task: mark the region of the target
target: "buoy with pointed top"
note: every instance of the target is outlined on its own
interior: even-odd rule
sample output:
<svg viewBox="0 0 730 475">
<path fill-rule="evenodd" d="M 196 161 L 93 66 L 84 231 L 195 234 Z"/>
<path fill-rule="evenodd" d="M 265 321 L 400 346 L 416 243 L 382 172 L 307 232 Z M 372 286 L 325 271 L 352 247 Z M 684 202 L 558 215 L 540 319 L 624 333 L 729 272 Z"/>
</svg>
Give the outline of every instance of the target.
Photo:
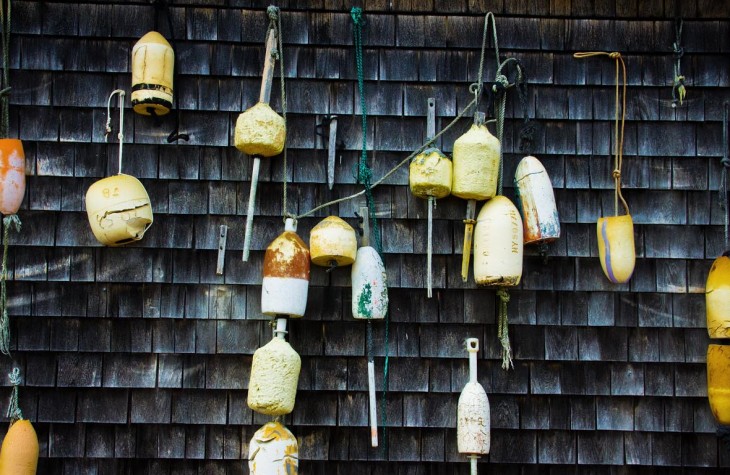
<svg viewBox="0 0 730 475">
<path fill-rule="evenodd" d="M 470 458 L 472 475 L 477 475 L 477 459 L 482 455 L 488 454 L 490 450 L 490 409 L 489 402 L 486 392 L 477 379 L 477 354 L 479 350 L 479 340 L 475 338 L 468 338 L 466 342 L 467 351 L 469 356 L 469 380 L 464 387 L 458 400 L 457 413 L 457 446 L 459 453 L 465 454 Z"/>
<path fill-rule="evenodd" d="M 727 251 L 713 262 L 712 266 L 708 274 L 705 291 L 707 328 L 710 338 L 730 338 L 730 251 Z"/>
<path fill-rule="evenodd" d="M 526 156 L 520 161 L 515 172 L 514 181 L 518 206 L 522 215 L 524 236 L 524 244 L 552 242 L 560 237 L 560 225 L 555 197 L 549 175 L 540 161 L 535 156 Z"/>
<path fill-rule="evenodd" d="M 631 277 L 635 264 L 635 251 L 633 221 L 630 214 L 598 218 L 597 224 L 597 238 L 600 262 L 605 276 L 613 283 L 626 283 Z"/>
<path fill-rule="evenodd" d="M 26 184 L 25 167 L 25 156 L 22 141 L 18 139 L 5 138 L 0 140 L 0 212 L 4 215 L 9 215 L 16 214 L 20 207 L 24 197 Z"/>
<path fill-rule="evenodd" d="M 281 315 L 287 315 L 291 317 L 303 317 L 307 302 L 310 272 L 310 252 L 303 240 L 296 234 L 296 222 L 291 218 L 286 218 L 285 223 L 285 231 L 274 240 L 267 248 L 264 256 L 261 305 L 263 314 L 272 316 Z"/>
<path fill-rule="evenodd" d="M 279 416 L 290 413 L 294 407 L 301 364 L 301 359 L 297 353 L 284 338 L 286 331 L 286 318 L 282 317 L 277 318 L 277 324 L 274 336 L 270 342 L 254 352 L 249 382 L 247 402 L 249 408 L 262 414 L 273 416 Z"/>
<path fill-rule="evenodd" d="M 518 285 L 522 276 L 523 253 L 523 234 L 522 221 L 517 209 L 509 199 L 503 196 L 499 195 L 486 202 L 481 209 L 477 219 L 474 241 L 474 276 L 477 286 L 496 286 L 501 287 Z"/>
<path fill-rule="evenodd" d="M 726 345 L 709 344 L 707 352 L 707 390 L 710 407 L 714 417 L 719 424 L 724 425 L 730 425 L 730 346 Z"/>
<path fill-rule="evenodd" d="M 285 426 L 278 421 L 273 421 L 265 424 L 254 434 L 249 445 L 249 457 L 248 465 L 251 475 L 298 475 L 298 444 L 296 438 Z"/>
<path fill-rule="evenodd" d="M 134 46 L 132 50 L 132 86 L 131 101 L 135 112 L 142 115 L 152 115 L 161 116 L 170 112 L 173 100 L 173 83 L 175 58 L 174 51 L 168 41 L 159 33 L 155 31 L 150 31 L 141 38 Z"/>
<path fill-rule="evenodd" d="M 351 265 L 355 260 L 357 253 L 357 243 L 356 232 L 347 222 L 336 216 L 329 216 L 318 223 L 310 232 L 310 251 L 312 263 L 319 266 L 327 267 L 344 266 Z"/>
</svg>

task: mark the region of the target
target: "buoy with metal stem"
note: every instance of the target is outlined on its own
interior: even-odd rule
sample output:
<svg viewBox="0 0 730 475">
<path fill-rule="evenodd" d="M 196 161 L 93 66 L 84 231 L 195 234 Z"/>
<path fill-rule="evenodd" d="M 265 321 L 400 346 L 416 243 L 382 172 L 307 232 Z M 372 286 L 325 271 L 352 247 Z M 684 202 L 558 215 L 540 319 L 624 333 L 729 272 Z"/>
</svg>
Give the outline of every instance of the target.
<svg viewBox="0 0 730 475">
<path fill-rule="evenodd" d="M 432 289 L 433 217 L 433 209 L 435 205 L 435 200 L 449 195 L 452 187 L 452 163 L 436 146 L 432 146 L 415 157 L 409 167 L 409 182 L 411 193 L 420 198 L 428 199 L 427 266 L 427 297 L 432 298 Z M 431 140 L 435 135 L 435 98 L 428 98 L 427 140 Z"/>
<path fill-rule="evenodd" d="M 479 340 L 475 338 L 468 338 L 465 343 L 469 357 L 469 380 L 464 387 L 458 400 L 457 413 L 457 445 L 459 453 L 466 454 L 470 460 L 472 475 L 477 475 L 477 459 L 482 455 L 488 454 L 490 450 L 490 409 L 489 402 L 486 392 L 477 379 L 477 354 L 479 350 Z"/>
</svg>

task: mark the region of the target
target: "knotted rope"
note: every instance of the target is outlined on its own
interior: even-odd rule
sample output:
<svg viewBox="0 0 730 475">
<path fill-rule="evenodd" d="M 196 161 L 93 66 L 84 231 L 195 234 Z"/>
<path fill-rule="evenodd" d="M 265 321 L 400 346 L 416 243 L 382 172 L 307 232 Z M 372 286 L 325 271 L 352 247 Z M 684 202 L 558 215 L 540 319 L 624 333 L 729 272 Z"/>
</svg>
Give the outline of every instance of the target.
<svg viewBox="0 0 730 475">
<path fill-rule="evenodd" d="M 16 421 L 24 419 L 18 401 L 18 387 L 21 382 L 20 371 L 18 367 L 14 367 L 12 371 L 8 376 L 13 387 L 6 415 L 10 420 L 11 427 Z"/>
<path fill-rule="evenodd" d="M 10 334 L 7 298 L 7 286 L 6 284 L 8 276 L 7 262 L 9 241 L 9 232 L 11 228 L 15 228 L 15 232 L 19 232 L 21 228 L 21 221 L 17 215 L 13 214 L 3 218 L 3 249 L 2 266 L 0 270 L 0 353 L 10 356 Z"/>
<path fill-rule="evenodd" d="M 514 367 L 512 359 L 512 352 L 509 338 L 508 327 L 508 320 L 507 305 L 510 299 L 510 294 L 506 289 L 500 288 L 496 293 L 499 299 L 498 322 L 498 337 L 502 347 L 502 369 L 507 370 Z"/>
<path fill-rule="evenodd" d="M 607 56 L 615 61 L 616 68 L 615 81 L 615 109 L 614 132 L 614 169 L 612 173 L 615 187 L 614 198 L 614 214 L 618 217 L 618 202 L 621 202 L 627 215 L 630 214 L 628 205 L 623 196 L 621 190 L 621 176 L 626 108 L 626 97 L 627 79 L 626 66 L 624 60 L 619 52 L 583 52 L 574 54 L 574 58 L 581 59 L 596 56 Z M 620 65 L 623 73 L 623 88 L 621 92 L 619 88 L 620 70 Z"/>
<path fill-rule="evenodd" d="M 681 45 L 681 41 L 683 26 L 683 20 L 678 18 L 675 22 L 675 41 L 672 46 L 672 50 L 674 54 L 674 74 L 672 90 L 672 107 L 676 108 L 678 102 L 681 106 L 686 95 L 686 90 L 684 82 L 685 78 L 681 72 L 681 59 L 684 53 L 683 47 Z"/>
</svg>

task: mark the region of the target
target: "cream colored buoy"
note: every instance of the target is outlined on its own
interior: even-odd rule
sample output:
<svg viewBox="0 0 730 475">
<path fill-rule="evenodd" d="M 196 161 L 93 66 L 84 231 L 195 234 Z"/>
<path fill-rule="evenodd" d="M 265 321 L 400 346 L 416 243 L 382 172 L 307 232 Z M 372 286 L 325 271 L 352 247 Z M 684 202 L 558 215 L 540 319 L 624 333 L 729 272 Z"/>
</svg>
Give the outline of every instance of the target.
<svg viewBox="0 0 730 475">
<path fill-rule="evenodd" d="M 522 221 L 518 211 L 512 202 L 507 198 L 500 195 L 491 199 L 484 204 L 477 218 L 474 240 L 474 277 L 478 286 L 496 286 L 501 287 L 518 285 L 522 274 L 523 252 L 523 234 Z"/>
<path fill-rule="evenodd" d="M 298 444 L 296 438 L 284 425 L 277 421 L 265 423 L 254 435 L 249 443 L 249 460 L 248 465 L 251 475 L 298 475 Z"/>
<path fill-rule="evenodd" d="M 723 345 L 709 344 L 706 358 L 707 364 L 707 390 L 710 407 L 716 421 L 722 425 L 730 425 L 730 346 Z"/>
<path fill-rule="evenodd" d="M 352 296 L 352 314 L 355 319 L 384 319 L 388 309 L 388 300 L 387 277 L 384 264 L 377 251 L 371 245 L 358 248 L 357 256 L 352 268 L 351 274 Z"/>
<path fill-rule="evenodd" d="M 261 305 L 263 314 L 272 316 L 279 315 L 287 315 L 291 317 L 302 317 L 305 312 L 307 302 L 310 271 L 310 253 L 306 245 L 296 233 L 296 224 L 293 219 L 287 218 L 285 224 L 285 231 L 274 240 L 267 248 L 264 258 Z"/>
<path fill-rule="evenodd" d="M 533 156 L 526 156 L 520 162 L 517 167 L 514 180 L 518 203 L 523 218 L 524 244 L 540 242 L 548 243 L 560 238 L 560 225 L 554 192 L 549 175 L 539 160 Z"/>
<path fill-rule="evenodd" d="M 705 291 L 707 328 L 710 338 L 730 338 L 730 252 L 725 252 L 722 256 L 718 257 L 713 263 L 707 278 Z"/>
<path fill-rule="evenodd" d="M 273 416 L 279 416 L 290 413 L 294 407 L 298 381 L 301 365 L 301 359 L 294 349 L 283 339 L 286 332 L 286 318 L 277 318 L 277 325 L 274 338 L 264 346 L 254 352 L 249 382 L 247 402 L 249 408 L 262 414 Z"/>
<path fill-rule="evenodd" d="M 479 340 L 475 338 L 468 338 L 466 344 L 469 357 L 470 378 L 464 387 L 458 400 L 457 413 L 457 445 L 459 453 L 465 454 L 471 459 L 472 475 L 476 474 L 476 464 L 479 456 L 488 454 L 490 450 L 490 409 L 489 402 L 486 392 L 477 379 L 477 354 L 479 350 Z"/>
<path fill-rule="evenodd" d="M 93 234 L 99 242 L 108 246 L 118 246 L 141 240 L 147 230 L 153 222 L 153 213 L 150 200 L 145 188 L 139 180 L 132 176 L 124 174 L 118 174 L 98 181 L 91 185 L 86 194 L 85 202 L 88 217 Z"/>
<path fill-rule="evenodd" d="M 22 141 L 15 139 L 6 138 L 0 140 L 0 212 L 4 215 L 9 215 L 16 214 L 20 207 L 24 197 L 26 185 L 25 166 L 25 156 Z"/>
<path fill-rule="evenodd" d="M 624 283 L 629 280 L 633 272 L 635 264 L 635 252 L 633 222 L 631 216 L 627 214 L 625 215 L 599 218 L 597 224 L 597 238 L 600 262 L 605 276 L 613 283 Z"/>
<path fill-rule="evenodd" d="M 336 216 L 329 216 L 318 223 L 310 232 L 310 251 L 312 263 L 316 265 L 325 267 L 346 266 L 352 264 L 355 260 L 357 253 L 357 243 L 356 232 L 347 222 Z"/>
<path fill-rule="evenodd" d="M 168 41 L 158 32 L 150 31 L 141 38 L 134 46 L 132 52 L 132 86 L 131 101 L 135 112 L 147 116 L 152 115 L 161 116 L 170 112 L 173 100 L 173 83 L 175 56 L 174 51 Z"/>
</svg>

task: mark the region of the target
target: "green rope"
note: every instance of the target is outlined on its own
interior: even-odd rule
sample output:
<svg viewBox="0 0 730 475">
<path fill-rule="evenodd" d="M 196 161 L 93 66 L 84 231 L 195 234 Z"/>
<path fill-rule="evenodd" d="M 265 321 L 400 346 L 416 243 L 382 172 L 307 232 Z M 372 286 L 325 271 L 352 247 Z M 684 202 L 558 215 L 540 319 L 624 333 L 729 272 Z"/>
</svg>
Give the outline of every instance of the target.
<svg viewBox="0 0 730 475">
<path fill-rule="evenodd" d="M 507 305 L 510 299 L 510 294 L 504 287 L 496 291 L 499 298 L 498 323 L 498 337 L 502 347 L 502 369 L 507 370 L 511 368 L 514 368 L 512 360 L 512 352 L 509 338 Z"/>
<path fill-rule="evenodd" d="M 686 88 L 684 82 L 685 78 L 681 72 L 681 59 L 684 53 L 683 47 L 681 46 L 681 42 L 683 26 L 683 20 L 678 18 L 675 22 L 675 41 L 672 46 L 675 60 L 674 63 L 674 76 L 672 90 L 672 108 L 676 108 L 678 102 L 681 106 L 686 96 Z"/>
<path fill-rule="evenodd" d="M 10 420 L 10 425 L 23 418 L 22 412 L 19 406 L 18 399 L 18 387 L 21 382 L 20 371 L 18 367 L 14 367 L 12 371 L 8 376 L 13 387 L 8 408 L 6 415 Z"/>
<path fill-rule="evenodd" d="M 3 62 L 2 85 L 3 92 L 0 96 L 0 113 L 2 117 L 0 121 L 0 138 L 6 138 L 9 134 L 9 94 L 10 87 L 9 82 L 9 68 L 10 40 L 11 18 L 11 0 L 0 0 L 0 24 L 2 28 L 2 32 L 1 37 Z"/>
<path fill-rule="evenodd" d="M 6 286 L 7 276 L 7 261 L 9 241 L 9 232 L 11 227 L 15 228 L 16 232 L 20 232 L 21 224 L 19 217 L 15 214 L 3 218 L 3 225 L 4 229 L 3 236 L 3 249 L 2 266 L 0 270 L 0 353 L 10 356 L 10 335 L 9 320 L 7 306 L 7 290 Z"/>
</svg>

